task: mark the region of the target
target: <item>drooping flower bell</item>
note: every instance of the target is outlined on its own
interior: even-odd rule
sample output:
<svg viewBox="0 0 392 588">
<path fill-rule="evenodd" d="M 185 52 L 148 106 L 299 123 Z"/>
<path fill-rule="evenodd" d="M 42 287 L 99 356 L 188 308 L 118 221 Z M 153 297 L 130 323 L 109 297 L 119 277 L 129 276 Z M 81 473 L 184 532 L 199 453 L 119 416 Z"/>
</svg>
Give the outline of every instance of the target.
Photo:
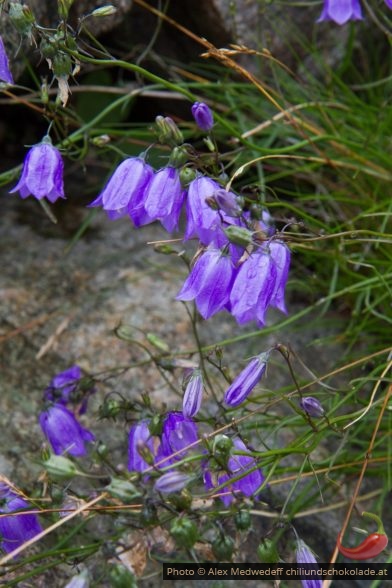
<svg viewBox="0 0 392 588">
<path fill-rule="evenodd" d="M 213 197 L 218 208 L 226 214 L 227 216 L 236 218 L 242 215 L 243 207 L 243 203 L 241 198 L 233 193 L 224 189 L 220 188 L 214 192 Z"/>
<path fill-rule="evenodd" d="M 296 547 L 296 560 L 297 564 L 317 564 L 316 558 L 313 553 L 303 540 L 297 538 Z M 321 579 L 311 578 L 309 579 L 301 579 L 301 581 L 303 588 L 322 588 L 323 583 Z"/>
<path fill-rule="evenodd" d="M 256 319 L 258 326 L 263 326 L 265 321 L 265 314 L 276 288 L 277 280 L 277 270 L 272 257 L 269 253 L 259 250 L 255 250 L 241 265 L 236 275 L 230 294 L 230 312 L 236 318 L 237 323 L 241 325 Z"/>
<path fill-rule="evenodd" d="M 190 446 L 198 440 L 198 431 L 196 423 L 190 418 L 185 416 L 180 412 L 169 412 L 163 423 L 161 439 L 161 444 L 157 453 L 156 462 L 157 466 L 165 467 L 175 461 L 182 459 L 186 454 L 188 450 L 191 451 Z M 162 461 L 162 464 L 158 463 Z"/>
<path fill-rule="evenodd" d="M 0 81 L 2 81 L 10 84 L 14 84 L 13 77 L 9 67 L 9 62 L 8 58 L 2 38 L 0 37 Z"/>
<path fill-rule="evenodd" d="M 194 417 L 198 412 L 200 408 L 202 399 L 203 391 L 203 379 L 201 371 L 196 368 L 187 380 L 186 386 L 183 399 L 183 414 L 187 417 Z"/>
<path fill-rule="evenodd" d="M 0 514 L 5 515 L 10 512 L 10 516 L 0 516 L 0 547 L 4 552 L 9 553 L 16 549 L 24 543 L 38 534 L 43 531 L 36 514 L 11 515 L 19 511 L 28 509 L 32 507 L 27 501 L 17 494 L 5 483 L 0 483 Z"/>
<path fill-rule="evenodd" d="M 255 467 L 257 463 L 254 457 L 250 455 L 235 455 L 235 450 L 243 452 L 250 451 L 240 438 L 233 439 L 232 451 L 227 463 L 227 472 L 215 475 L 206 467 L 204 474 L 204 481 L 206 486 L 209 490 L 228 482 L 240 474 Z M 239 492 L 248 497 L 254 495 L 264 482 L 265 478 L 260 468 L 257 468 L 221 489 L 222 494 L 220 498 L 227 508 L 233 500 L 235 492 Z"/>
<path fill-rule="evenodd" d="M 85 443 L 94 441 L 95 437 L 93 433 L 83 427 L 74 416 L 74 414 L 61 404 L 54 404 L 40 414 L 39 420 L 42 431 L 47 438 L 55 454 L 59 455 L 66 452 L 73 456 L 77 457 L 84 456 L 87 452 Z"/>
<path fill-rule="evenodd" d="M 234 268 L 230 257 L 224 254 L 218 249 L 211 248 L 206 250 L 197 260 L 184 284 L 176 298 L 178 300 L 187 301 L 194 300 L 199 311 L 203 318 L 207 319 L 226 307 L 229 301 L 230 293 L 234 275 Z"/>
<path fill-rule="evenodd" d="M 114 220 L 123 216 L 129 213 L 132 219 L 134 214 L 136 219 L 141 215 L 136 214 L 139 208 L 143 207 L 144 193 L 146 187 L 153 175 L 153 169 L 141 158 L 130 157 L 124 160 L 116 169 L 99 195 L 88 207 L 101 206 L 106 211 L 110 219 Z M 147 224 L 148 220 L 146 217 L 146 222 L 141 224 Z M 140 223 L 135 222 L 137 227 Z"/>
<path fill-rule="evenodd" d="M 251 360 L 245 368 L 234 380 L 225 393 L 224 399 L 224 403 L 231 407 L 237 406 L 243 402 L 249 395 L 257 384 L 258 384 L 265 372 L 270 354 L 270 351 L 259 355 L 251 359 Z"/>
<path fill-rule="evenodd" d="M 332 20 L 339 25 L 342 25 L 346 23 L 350 20 L 359 20 L 363 19 L 362 9 L 359 0 L 324 0 L 324 4 L 322 12 L 317 22 Z"/>
<path fill-rule="evenodd" d="M 201 130 L 206 131 L 210 131 L 212 128 L 214 123 L 213 119 L 213 115 L 211 110 L 208 105 L 202 102 L 195 102 L 192 106 L 191 111 L 196 123 Z"/>
<path fill-rule="evenodd" d="M 50 138 L 46 135 L 41 143 L 32 147 L 27 154 L 24 162 L 22 174 L 17 185 L 9 192 L 12 193 L 19 191 L 22 198 L 25 198 L 31 195 L 40 200 L 46 197 L 49 201 L 53 203 L 59 198 L 65 198 L 64 194 L 63 179 L 63 161 L 59 150 L 52 145 Z"/>
<path fill-rule="evenodd" d="M 182 189 L 178 170 L 170 165 L 158 171 L 153 177 L 146 188 L 144 198 L 144 208 L 148 216 L 152 221 L 159 220 L 166 230 L 171 233 L 177 228 L 180 214 L 183 203 L 185 197 L 185 193 Z"/>
<path fill-rule="evenodd" d="M 323 416 L 325 412 L 319 400 L 313 397 L 304 397 L 300 402 L 300 406 L 308 415 L 314 418 L 319 418 Z"/>
<path fill-rule="evenodd" d="M 184 236 L 184 240 L 188 240 L 197 236 L 203 245 L 209 245 L 213 240 L 222 223 L 217 210 L 213 210 L 208 203 L 208 199 L 212 198 L 214 193 L 222 187 L 219 184 L 210 178 L 203 176 L 198 176 L 189 183 L 186 205 L 186 212 L 187 222 Z"/>
<path fill-rule="evenodd" d="M 130 471 L 143 472 L 149 468 L 150 468 L 155 454 L 154 442 L 154 438 L 151 434 L 149 427 L 149 419 L 144 419 L 132 426 L 129 432 L 128 457 L 128 470 Z M 151 462 L 146 461 L 149 455 L 151 458 Z"/>
</svg>

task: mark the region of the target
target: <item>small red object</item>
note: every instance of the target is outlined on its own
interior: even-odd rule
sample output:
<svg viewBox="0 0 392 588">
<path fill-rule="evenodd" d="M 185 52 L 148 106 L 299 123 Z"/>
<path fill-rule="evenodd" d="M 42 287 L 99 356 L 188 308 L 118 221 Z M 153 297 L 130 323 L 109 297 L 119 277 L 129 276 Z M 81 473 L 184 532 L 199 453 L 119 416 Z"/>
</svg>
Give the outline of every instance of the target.
<svg viewBox="0 0 392 588">
<path fill-rule="evenodd" d="M 388 538 L 384 530 L 383 525 L 379 517 L 371 513 L 363 512 L 362 515 L 372 518 L 378 522 L 378 528 L 377 532 L 371 534 L 362 542 L 357 546 L 353 548 L 344 547 L 341 543 L 342 535 L 340 532 L 337 539 L 337 546 L 340 553 L 348 559 L 360 560 L 364 560 L 373 558 L 380 554 L 386 547 L 388 543 Z"/>
</svg>

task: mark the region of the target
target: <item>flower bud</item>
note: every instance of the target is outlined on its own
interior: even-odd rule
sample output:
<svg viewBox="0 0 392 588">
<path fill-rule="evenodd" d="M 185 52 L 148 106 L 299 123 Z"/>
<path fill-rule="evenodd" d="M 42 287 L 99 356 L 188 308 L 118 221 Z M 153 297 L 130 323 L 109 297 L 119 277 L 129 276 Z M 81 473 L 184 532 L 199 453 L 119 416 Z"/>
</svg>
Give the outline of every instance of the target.
<svg viewBox="0 0 392 588">
<path fill-rule="evenodd" d="M 180 171 L 180 178 L 181 184 L 184 189 L 186 187 L 196 178 L 197 174 L 195 170 L 189 167 L 183 167 Z"/>
<path fill-rule="evenodd" d="M 127 503 L 142 495 L 137 489 L 134 484 L 127 480 L 122 479 L 113 477 L 110 482 L 110 484 L 105 487 L 105 490 L 113 496 L 120 499 L 125 503 Z"/>
<path fill-rule="evenodd" d="M 115 6 L 111 5 L 106 5 L 96 9 L 91 12 L 91 16 L 94 17 L 99 17 L 110 16 L 116 13 L 117 12 L 117 8 Z"/>
<path fill-rule="evenodd" d="M 259 558 L 262 563 L 277 563 L 279 560 L 279 556 L 276 545 L 275 541 L 267 538 L 262 541 L 259 545 L 257 549 L 257 554 Z"/>
<path fill-rule="evenodd" d="M 189 475 L 183 473 L 176 470 L 172 470 L 159 477 L 153 486 L 155 490 L 162 493 L 167 494 L 178 492 L 184 488 L 188 484 L 191 479 Z"/>
<path fill-rule="evenodd" d="M 192 106 L 191 111 L 196 123 L 201 130 L 206 131 L 210 131 L 212 128 L 214 123 L 213 119 L 213 115 L 211 110 L 208 105 L 202 102 L 195 102 Z"/>
<path fill-rule="evenodd" d="M 235 524 L 237 529 L 240 530 L 247 530 L 250 528 L 251 524 L 251 516 L 248 510 L 239 510 L 236 514 L 234 518 Z"/>
<path fill-rule="evenodd" d="M 187 549 L 191 549 L 195 543 L 198 537 L 198 530 L 196 524 L 190 519 L 185 517 L 181 517 L 173 521 L 170 529 L 170 533 L 175 540 L 178 546 L 184 547 Z"/>
<path fill-rule="evenodd" d="M 184 142 L 183 136 L 180 130 L 174 121 L 169 117 L 164 117 L 160 115 L 155 118 L 157 136 L 160 143 L 165 144 L 169 144 L 179 145 Z"/>
<path fill-rule="evenodd" d="M 67 77 L 72 74 L 72 61 L 70 57 L 65 53 L 61 52 L 57 52 L 53 58 L 52 65 L 52 69 L 54 74 L 56 78 Z"/>
<path fill-rule="evenodd" d="M 230 225 L 224 229 L 224 232 L 230 242 L 241 246 L 246 248 L 253 243 L 253 232 L 243 227 L 239 227 L 235 225 Z"/>
<path fill-rule="evenodd" d="M 165 353 L 166 353 L 170 352 L 170 348 L 168 344 L 159 337 L 153 333 L 147 333 L 146 335 L 146 339 L 157 349 Z"/>
<path fill-rule="evenodd" d="M 201 371 L 195 368 L 187 383 L 183 399 L 183 414 L 187 417 L 194 417 L 198 412 L 200 408 L 202 399 L 203 391 L 203 379 Z"/>
<path fill-rule="evenodd" d="M 218 561 L 231 561 L 234 550 L 234 541 L 230 536 L 226 535 L 220 534 L 217 539 L 214 540 L 212 544 L 212 550 L 214 554 Z"/>
<path fill-rule="evenodd" d="M 49 475 L 55 478 L 70 478 L 75 476 L 79 473 L 74 463 L 69 459 L 61 455 L 55 455 L 51 454 L 51 455 L 43 464 Z"/>
<path fill-rule="evenodd" d="M 325 412 L 319 400 L 313 397 L 304 397 L 300 402 L 300 407 L 310 416 L 314 418 L 319 418 L 323 416 Z"/>
<path fill-rule="evenodd" d="M 68 16 L 69 10 L 74 1 L 75 0 L 57 0 L 58 8 L 58 13 L 61 19 L 65 20 Z"/>
<path fill-rule="evenodd" d="M 220 457 L 228 458 L 230 454 L 231 450 L 233 446 L 233 442 L 231 438 L 223 434 L 219 434 L 214 437 L 213 446 L 213 455 L 222 458 Z"/>
</svg>

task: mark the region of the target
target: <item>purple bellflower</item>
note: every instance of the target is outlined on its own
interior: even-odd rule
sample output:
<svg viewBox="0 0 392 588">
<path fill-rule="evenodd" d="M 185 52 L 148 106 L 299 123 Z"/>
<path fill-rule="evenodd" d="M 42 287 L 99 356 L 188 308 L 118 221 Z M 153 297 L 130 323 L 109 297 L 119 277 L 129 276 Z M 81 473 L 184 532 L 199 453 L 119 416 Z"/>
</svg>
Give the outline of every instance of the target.
<svg viewBox="0 0 392 588">
<path fill-rule="evenodd" d="M 47 438 L 55 454 L 59 455 L 67 451 L 71 456 L 79 457 L 86 454 L 86 442 L 94 441 L 95 437 L 90 431 L 82 427 L 71 411 L 61 404 L 54 404 L 41 413 L 39 417 L 40 426 L 44 434 Z"/>
<path fill-rule="evenodd" d="M 24 163 L 22 174 L 18 183 L 9 193 L 19 191 L 22 198 L 32 195 L 39 200 L 46 198 L 53 203 L 59 198 L 65 198 L 64 194 L 63 179 L 63 161 L 59 150 L 52 145 L 50 138 L 46 136 L 41 143 L 32 147 L 27 154 Z"/>
<path fill-rule="evenodd" d="M 201 130 L 206 131 L 210 131 L 212 128 L 214 123 L 213 119 L 213 115 L 211 110 L 208 105 L 202 102 L 195 102 L 192 106 L 191 111 L 196 123 Z"/>
<path fill-rule="evenodd" d="M 197 260 L 184 284 L 176 298 L 183 301 L 195 300 L 196 305 L 203 318 L 207 319 L 225 308 L 229 301 L 230 293 L 234 275 L 234 268 L 230 257 L 224 254 L 218 249 L 207 249 Z"/>
<path fill-rule="evenodd" d="M 134 215 L 137 220 L 140 216 L 140 210 L 143 206 L 144 194 L 146 187 L 153 175 L 153 169 L 141 158 L 137 158 L 131 157 L 124 160 L 116 169 L 99 196 L 89 205 L 90 207 L 101 206 L 107 213 L 110 219 L 114 220 L 123 216 L 129 213 L 132 219 Z M 152 221 L 146 216 L 146 222 L 139 223 L 144 224 Z M 134 225 L 139 226 L 137 221 Z"/>
<path fill-rule="evenodd" d="M 300 406 L 308 415 L 314 418 L 319 418 L 323 416 L 325 412 L 319 400 L 313 397 L 304 397 L 300 402 Z"/>
<path fill-rule="evenodd" d="M 385 2 L 385 3 L 389 9 L 392 9 L 392 0 L 384 0 Z"/>
<path fill-rule="evenodd" d="M 224 212 L 227 216 L 235 218 L 241 216 L 242 212 L 242 205 L 241 198 L 236 195 L 232 192 L 228 192 L 226 189 L 220 188 L 214 192 L 213 197 L 219 209 Z"/>
<path fill-rule="evenodd" d="M 172 470 L 162 475 L 154 484 L 154 489 L 162 493 L 168 494 L 175 493 L 180 491 L 188 484 L 190 480 L 190 476 L 177 470 Z"/>
<path fill-rule="evenodd" d="M 296 560 L 297 564 L 317 564 L 316 558 L 313 553 L 309 548 L 304 541 L 298 538 L 296 548 Z M 303 588 L 322 588 L 323 583 L 321 579 L 302 579 L 301 581 Z"/>
<path fill-rule="evenodd" d="M 43 531 L 36 514 L 11 515 L 19 510 L 25 510 L 30 507 L 29 503 L 20 496 L 11 490 L 8 484 L 0 483 L 0 514 L 2 515 L 10 513 L 10 516 L 4 516 L 0 517 L 0 547 L 4 552 L 9 553 L 20 546 L 24 543 L 38 534 Z"/>
<path fill-rule="evenodd" d="M 183 413 L 185 417 L 194 417 L 198 412 L 200 408 L 202 399 L 203 391 L 203 379 L 201 371 L 199 369 L 195 369 L 188 379 L 184 394 L 183 401 Z"/>
<path fill-rule="evenodd" d="M 269 251 L 276 270 L 276 279 L 274 289 L 270 300 L 270 304 L 287 315 L 287 309 L 285 303 L 285 291 L 290 265 L 291 256 L 289 248 L 281 241 L 273 240 L 269 244 Z"/>
<path fill-rule="evenodd" d="M 155 440 L 149 429 L 149 420 L 145 419 L 132 426 L 129 433 L 128 458 L 128 470 L 130 471 L 143 472 L 152 466 L 143 458 L 143 452 L 146 458 L 147 451 L 151 456 L 155 456 L 154 442 Z"/>
<path fill-rule="evenodd" d="M 270 354 L 270 352 L 265 352 L 251 359 L 251 360 L 245 368 L 234 380 L 225 393 L 224 400 L 225 404 L 231 407 L 237 406 L 243 402 L 247 398 L 254 388 L 259 382 L 265 372 Z"/>
<path fill-rule="evenodd" d="M 186 455 L 188 447 L 198 440 L 198 432 L 196 423 L 190 418 L 185 416 L 180 412 L 172 412 L 167 414 L 163 424 L 161 440 L 161 444 L 157 454 L 156 462 L 159 467 L 159 461 L 163 460 L 161 466 L 165 467 L 173 462 L 181 459 Z M 178 453 L 174 457 L 170 457 L 175 453 Z"/>
<path fill-rule="evenodd" d="M 227 468 L 228 472 L 223 473 L 219 475 L 214 479 L 210 471 L 206 470 L 204 476 L 204 481 L 206 486 L 209 490 L 224 483 L 228 482 L 233 478 L 250 469 L 257 465 L 254 457 L 249 455 L 236 455 L 232 453 L 228 460 Z M 265 478 L 260 469 L 256 469 L 250 472 L 239 479 L 222 488 L 222 494 L 220 498 L 227 508 L 234 499 L 233 492 L 239 492 L 249 497 L 255 494 L 265 480 Z M 243 452 L 247 452 L 249 448 L 238 438 L 233 440 L 233 451 L 237 450 Z"/>
<path fill-rule="evenodd" d="M 185 197 L 185 193 L 181 186 L 179 174 L 177 169 L 169 166 L 158 171 L 153 177 L 147 186 L 145 191 L 144 208 L 151 221 L 159 220 L 166 230 L 171 234 L 177 227 L 182 205 Z"/>
<path fill-rule="evenodd" d="M 221 220 L 217 211 L 212 209 L 207 202 L 207 199 L 212 198 L 214 193 L 222 187 L 213 180 L 207 177 L 199 176 L 189 183 L 186 205 L 186 212 L 187 222 L 184 239 L 188 240 L 194 237 L 198 237 L 202 244 L 207 245 L 211 243 L 216 235 L 217 230 L 219 230 L 221 224 Z"/>
<path fill-rule="evenodd" d="M 2 81 L 10 84 L 14 84 L 13 76 L 9 68 L 9 62 L 8 58 L 2 38 L 0 37 L 0 81 Z"/>
<path fill-rule="evenodd" d="M 260 250 L 256 250 L 241 265 L 236 275 L 230 294 L 230 312 L 236 319 L 238 324 L 242 325 L 255 319 L 260 327 L 264 325 L 266 311 L 274 294 L 277 282 L 277 270 L 275 264 L 271 255 Z"/>
<path fill-rule="evenodd" d="M 317 22 L 332 20 L 339 25 L 343 25 L 350 20 L 359 20 L 363 19 L 362 9 L 359 0 L 324 0 L 324 4 L 322 12 Z"/>
</svg>

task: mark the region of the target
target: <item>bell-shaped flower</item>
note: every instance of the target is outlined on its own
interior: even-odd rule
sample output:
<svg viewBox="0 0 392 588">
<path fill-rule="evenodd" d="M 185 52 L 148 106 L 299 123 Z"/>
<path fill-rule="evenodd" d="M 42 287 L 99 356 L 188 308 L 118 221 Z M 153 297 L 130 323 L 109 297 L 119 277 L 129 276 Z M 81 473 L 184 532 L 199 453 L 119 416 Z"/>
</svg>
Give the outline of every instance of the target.
<svg viewBox="0 0 392 588">
<path fill-rule="evenodd" d="M 69 368 L 55 375 L 52 379 L 49 386 L 44 392 L 44 400 L 67 405 L 68 403 L 79 404 L 78 414 L 85 414 L 89 396 L 96 391 L 92 381 L 88 379 L 83 380 L 82 371 L 79 365 L 74 365 Z"/>
<path fill-rule="evenodd" d="M 317 22 L 332 20 L 339 25 L 343 25 L 350 20 L 359 20 L 363 19 L 362 9 L 359 0 L 324 0 L 324 5 L 320 16 Z"/>
<path fill-rule="evenodd" d="M 392 0 L 384 0 L 386 5 L 387 5 L 388 8 L 392 9 Z"/>
<path fill-rule="evenodd" d="M 233 500 L 235 492 L 239 492 L 248 497 L 254 496 L 263 483 L 265 478 L 260 468 L 256 468 L 257 463 L 254 457 L 250 455 L 243 455 L 235 454 L 235 450 L 247 453 L 249 450 L 239 437 L 233 440 L 232 452 L 227 464 L 227 472 L 214 474 L 209 470 L 205 468 L 204 479 L 205 484 L 208 490 L 229 482 L 221 491 L 221 499 L 227 508 Z M 237 480 L 230 482 L 233 478 L 235 478 L 244 472 L 254 468 L 256 469 L 245 474 Z"/>
<path fill-rule="evenodd" d="M 14 84 L 13 77 L 9 67 L 9 62 L 8 58 L 2 38 L 0 37 L 0 81 L 2 81 L 10 84 Z"/>
<path fill-rule="evenodd" d="M 178 300 L 187 301 L 194 300 L 199 311 L 203 318 L 207 319 L 226 307 L 229 301 L 231 288 L 234 276 L 234 268 L 230 257 L 222 253 L 220 250 L 211 248 L 206 250 L 197 260 L 183 286 L 176 298 Z"/>
<path fill-rule="evenodd" d="M 291 256 L 289 248 L 281 241 L 272 240 L 269 244 L 269 252 L 276 269 L 276 279 L 274 289 L 270 300 L 270 304 L 278 309 L 287 315 L 287 311 L 285 303 L 285 290 L 290 266 Z"/>
<path fill-rule="evenodd" d="M 177 470 L 171 470 L 159 477 L 154 485 L 154 489 L 159 492 L 167 494 L 175 493 L 180 491 L 188 484 L 190 480 L 190 476 Z"/>
<path fill-rule="evenodd" d="M 141 158 L 130 157 L 124 160 L 116 169 L 97 198 L 89 205 L 90 207 L 101 206 L 107 213 L 110 219 L 114 220 L 123 216 L 129 213 L 133 221 L 134 210 L 143 207 L 145 189 L 153 175 L 153 169 Z M 151 221 L 146 218 L 146 222 L 141 224 L 146 224 Z M 138 218 L 137 212 L 134 216 Z M 139 226 L 137 222 L 134 225 Z"/>
<path fill-rule="evenodd" d="M 303 540 L 297 538 L 296 549 L 296 560 L 297 564 L 317 564 L 317 561 L 313 553 Z M 322 588 L 323 581 L 321 579 L 313 578 L 307 579 L 301 579 L 301 581 L 303 588 Z"/>
<path fill-rule="evenodd" d="M 259 355 L 253 358 L 234 380 L 226 391 L 224 398 L 224 403 L 231 407 L 237 406 L 243 402 L 249 395 L 257 384 L 258 384 L 265 372 L 270 354 L 270 351 Z"/>
<path fill-rule="evenodd" d="M 223 211 L 227 216 L 236 218 L 242 215 L 243 207 L 243 203 L 241 198 L 233 193 L 224 189 L 220 188 L 213 193 L 213 198 L 219 210 Z"/>
<path fill-rule="evenodd" d="M 155 453 L 155 439 L 151 434 L 149 427 L 149 419 L 144 419 L 132 426 L 129 432 L 128 455 L 128 470 L 130 471 L 143 472 L 151 467 Z M 151 458 L 149 464 L 146 459 Z"/>
<path fill-rule="evenodd" d="M 61 404 L 54 404 L 40 414 L 39 420 L 42 431 L 47 438 L 55 454 L 59 455 L 66 452 L 73 456 L 78 457 L 86 454 L 86 443 L 94 441 L 95 437 L 91 432 L 83 427 L 74 416 L 74 414 Z"/>
<path fill-rule="evenodd" d="M 270 302 L 276 286 L 277 276 L 277 271 L 271 255 L 260 250 L 256 250 L 242 263 L 236 275 L 230 294 L 230 312 L 236 319 L 238 324 L 243 324 L 256 319 L 258 326 L 263 326 L 265 321 L 265 314 Z"/>
<path fill-rule="evenodd" d="M 156 464 L 165 467 L 174 461 L 180 460 L 187 454 L 188 450 L 193 450 L 192 446 L 198 439 L 198 432 L 196 423 L 190 418 L 185 416 L 180 412 L 170 412 L 166 417 L 163 423 L 161 439 L 161 444 L 157 453 Z M 158 463 L 162 460 L 162 464 Z"/>
<path fill-rule="evenodd" d="M 148 216 L 152 221 L 159 220 L 166 230 L 171 233 L 177 228 L 182 205 L 185 197 L 185 193 L 182 189 L 178 170 L 174 167 L 168 166 L 158 171 L 152 178 L 146 188 L 144 198 L 144 209 Z"/>
<path fill-rule="evenodd" d="M 200 408 L 202 399 L 203 391 L 203 379 L 201 371 L 199 369 L 195 369 L 188 379 L 185 390 L 183 400 L 183 413 L 185 417 L 194 417 L 198 412 Z"/>
<path fill-rule="evenodd" d="M 314 418 L 319 418 L 323 416 L 325 412 L 319 400 L 313 397 L 303 397 L 300 402 L 300 407 L 310 416 Z"/>
<path fill-rule="evenodd" d="M 64 194 L 63 179 L 63 161 L 59 150 L 53 146 L 49 137 L 45 137 L 41 143 L 32 147 L 27 154 L 24 162 L 22 174 L 18 183 L 9 193 L 19 191 L 22 198 L 32 195 L 39 200 L 45 197 L 53 203 L 59 198 L 65 198 Z"/>
<path fill-rule="evenodd" d="M 210 131 L 212 128 L 214 123 L 213 118 L 213 114 L 211 110 L 208 105 L 202 102 L 195 102 L 192 106 L 191 111 L 196 123 L 201 130 L 206 131 Z"/>
<path fill-rule="evenodd" d="M 13 513 L 31 508 L 31 505 L 24 499 L 16 493 L 5 483 L 0 483 L 0 514 L 3 515 L 10 513 L 10 516 L 0 516 L 0 547 L 4 552 L 9 553 L 19 547 L 24 543 L 38 534 L 43 531 L 36 514 L 13 515 Z"/>
</svg>

